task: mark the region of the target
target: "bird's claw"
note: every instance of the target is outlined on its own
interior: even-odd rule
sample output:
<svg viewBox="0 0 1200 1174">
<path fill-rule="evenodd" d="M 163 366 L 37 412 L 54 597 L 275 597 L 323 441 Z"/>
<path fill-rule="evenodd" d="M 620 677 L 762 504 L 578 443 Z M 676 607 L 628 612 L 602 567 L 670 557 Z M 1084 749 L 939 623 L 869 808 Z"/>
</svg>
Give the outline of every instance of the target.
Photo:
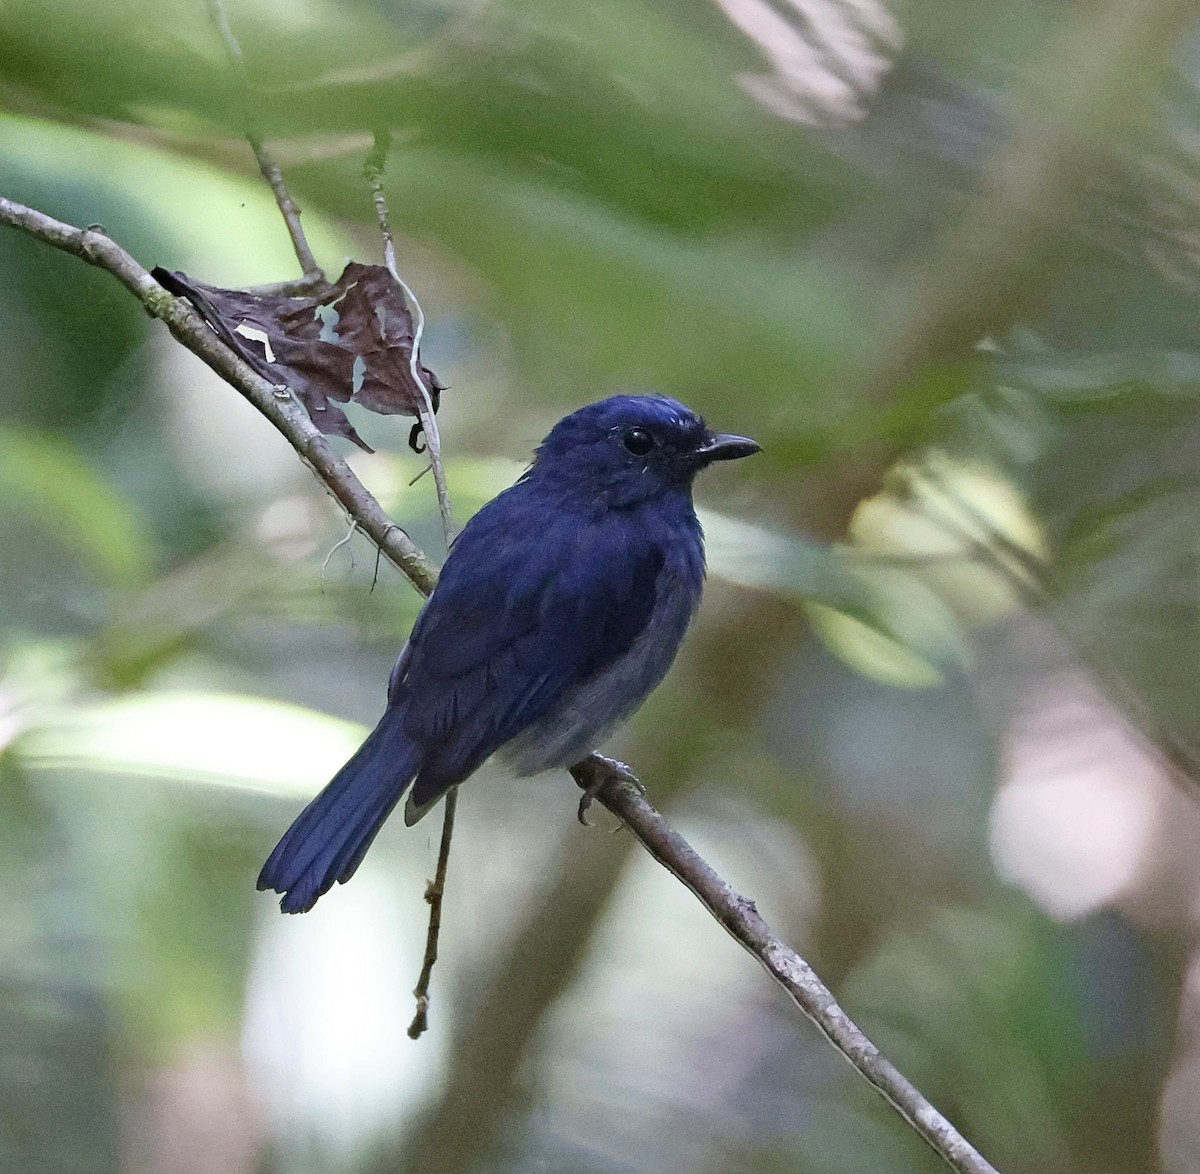
<svg viewBox="0 0 1200 1174">
<path fill-rule="evenodd" d="M 632 784 L 643 796 L 647 790 L 626 763 L 597 754 L 593 754 L 570 769 L 576 781 L 584 790 L 580 799 L 577 814 L 579 822 L 585 826 L 592 826 L 587 817 L 587 813 L 596 797 L 611 782 L 623 782 Z"/>
</svg>

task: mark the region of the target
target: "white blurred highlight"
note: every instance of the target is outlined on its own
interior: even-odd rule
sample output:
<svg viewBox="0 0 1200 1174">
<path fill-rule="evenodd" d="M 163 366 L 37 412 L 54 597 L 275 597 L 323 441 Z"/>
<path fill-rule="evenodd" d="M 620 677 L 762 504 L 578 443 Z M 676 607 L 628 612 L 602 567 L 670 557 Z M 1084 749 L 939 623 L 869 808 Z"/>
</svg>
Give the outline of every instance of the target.
<svg viewBox="0 0 1200 1174">
<path fill-rule="evenodd" d="M 1171 785 L 1160 762 L 1122 716 L 1080 673 L 1068 672 L 1045 679 L 1034 691 L 1006 734 L 1004 780 L 991 813 L 990 845 L 998 873 L 1022 888 L 1050 915 L 1062 921 L 1074 920 L 1116 901 L 1133 888 L 1156 845 L 1163 803 L 1171 796 Z"/>
<path fill-rule="evenodd" d="M 413 942 L 422 941 L 424 906 L 367 862 L 350 885 L 337 887 L 311 913 L 284 918 L 272 907 L 266 914 L 250 976 L 243 1036 L 245 1058 L 288 1169 L 305 1168 L 304 1152 L 355 1154 L 379 1137 L 397 1135 L 397 1121 L 438 1088 L 442 1079 L 449 1033 L 445 1019 L 416 1046 L 405 1034 L 415 1005 L 408 994 L 415 977 Z M 443 994 L 438 1018 L 448 1015 L 453 1001 Z"/>
<path fill-rule="evenodd" d="M 738 81 L 746 92 L 777 116 L 810 126 L 837 127 L 857 121 L 865 115 L 865 101 L 878 89 L 903 41 L 902 29 L 885 5 L 866 0 L 782 0 L 777 6 L 762 0 L 714 0 L 731 22 L 752 40 L 772 65 L 769 74 L 739 74 Z"/>
<path fill-rule="evenodd" d="M 227 694 L 181 691 L 168 693 L 146 693 L 81 707 L 23 735 L 18 746 L 22 763 L 33 768 L 63 768 L 241 788 L 291 796 L 310 796 L 334 774 L 363 740 L 365 728 L 296 706 L 252 697 Z"/>
</svg>

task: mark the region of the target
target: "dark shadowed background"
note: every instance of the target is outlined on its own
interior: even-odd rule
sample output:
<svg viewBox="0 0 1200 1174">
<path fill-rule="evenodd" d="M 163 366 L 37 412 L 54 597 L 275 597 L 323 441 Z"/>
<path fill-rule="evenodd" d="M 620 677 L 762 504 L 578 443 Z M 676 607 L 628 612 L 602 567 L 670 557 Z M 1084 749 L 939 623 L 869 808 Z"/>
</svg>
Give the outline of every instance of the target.
<svg viewBox="0 0 1200 1174">
<path fill-rule="evenodd" d="M 875 0 L 225 0 L 254 83 L 254 115 L 293 186 L 319 260 L 332 272 L 381 252 L 361 166 L 377 127 L 395 133 L 387 180 L 402 269 L 430 319 L 423 356 L 445 381 L 441 428 L 459 521 L 511 481 L 558 416 L 615 390 L 661 389 L 764 445 L 763 456 L 707 473 L 698 491 L 711 554 L 707 599 L 675 670 L 611 749 L 637 766 L 653 800 L 814 965 L 869 1034 L 1002 1171 L 1051 1174 L 1200 1170 L 1200 351 L 1200 55 L 1195 4 L 1169 0 L 880 4 Z M 346 523 L 279 436 L 107 277 L 10 230 L 0 233 L 0 1169 L 68 1174 L 362 1174 L 933 1171 L 941 1167 L 681 888 L 624 835 L 575 823 L 576 789 L 564 774 L 517 782 L 485 769 L 463 792 L 429 1035 L 407 1040 L 438 826 L 388 826 L 357 878 L 303 918 L 282 919 L 253 881 L 274 840 L 375 719 L 419 597 Z M 100 223 L 139 259 L 229 286 L 296 276 L 285 231 L 241 134 L 243 104 L 205 0 L 10 0 L 0 7 L 0 193 L 77 224 Z M 405 443 L 409 421 L 351 413 L 376 455 L 345 450 L 369 489 L 430 554 L 443 554 L 431 481 Z"/>
</svg>

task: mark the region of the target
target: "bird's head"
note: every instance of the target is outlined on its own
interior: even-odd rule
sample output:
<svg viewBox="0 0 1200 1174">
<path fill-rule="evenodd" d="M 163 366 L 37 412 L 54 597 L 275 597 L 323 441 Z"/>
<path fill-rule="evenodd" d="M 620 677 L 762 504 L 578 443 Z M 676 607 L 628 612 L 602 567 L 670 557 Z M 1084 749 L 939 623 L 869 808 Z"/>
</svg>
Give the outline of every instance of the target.
<svg viewBox="0 0 1200 1174">
<path fill-rule="evenodd" d="M 588 405 L 560 420 L 539 448 L 529 477 L 551 483 L 565 492 L 611 508 L 625 508 L 667 493 L 687 492 L 697 472 L 714 461 L 735 459 L 759 452 L 761 446 L 746 437 L 712 432 L 699 415 L 670 397 L 620 395 Z"/>
</svg>

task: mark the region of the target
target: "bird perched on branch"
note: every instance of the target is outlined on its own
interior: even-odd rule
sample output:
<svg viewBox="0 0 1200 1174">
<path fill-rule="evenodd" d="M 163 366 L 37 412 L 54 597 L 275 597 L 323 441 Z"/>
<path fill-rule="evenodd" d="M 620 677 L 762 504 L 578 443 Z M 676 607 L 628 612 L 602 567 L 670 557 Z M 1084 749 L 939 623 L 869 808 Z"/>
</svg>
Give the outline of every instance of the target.
<svg viewBox="0 0 1200 1174">
<path fill-rule="evenodd" d="M 640 705 L 667 673 L 699 601 L 704 575 L 703 535 L 692 504 L 692 479 L 706 465 L 759 452 L 754 440 L 712 432 L 701 418 L 678 401 L 662 396 L 616 396 L 585 407 L 559 421 L 538 449 L 533 463 L 520 480 L 477 512 L 458 537 L 390 677 L 386 711 L 361 748 L 294 821 L 262 868 L 257 887 L 281 893 L 283 912 L 306 912 L 335 883 L 348 881 L 397 802 L 408 791 L 404 822 L 411 825 L 497 751 L 518 776 L 575 764 Z"/>
</svg>

